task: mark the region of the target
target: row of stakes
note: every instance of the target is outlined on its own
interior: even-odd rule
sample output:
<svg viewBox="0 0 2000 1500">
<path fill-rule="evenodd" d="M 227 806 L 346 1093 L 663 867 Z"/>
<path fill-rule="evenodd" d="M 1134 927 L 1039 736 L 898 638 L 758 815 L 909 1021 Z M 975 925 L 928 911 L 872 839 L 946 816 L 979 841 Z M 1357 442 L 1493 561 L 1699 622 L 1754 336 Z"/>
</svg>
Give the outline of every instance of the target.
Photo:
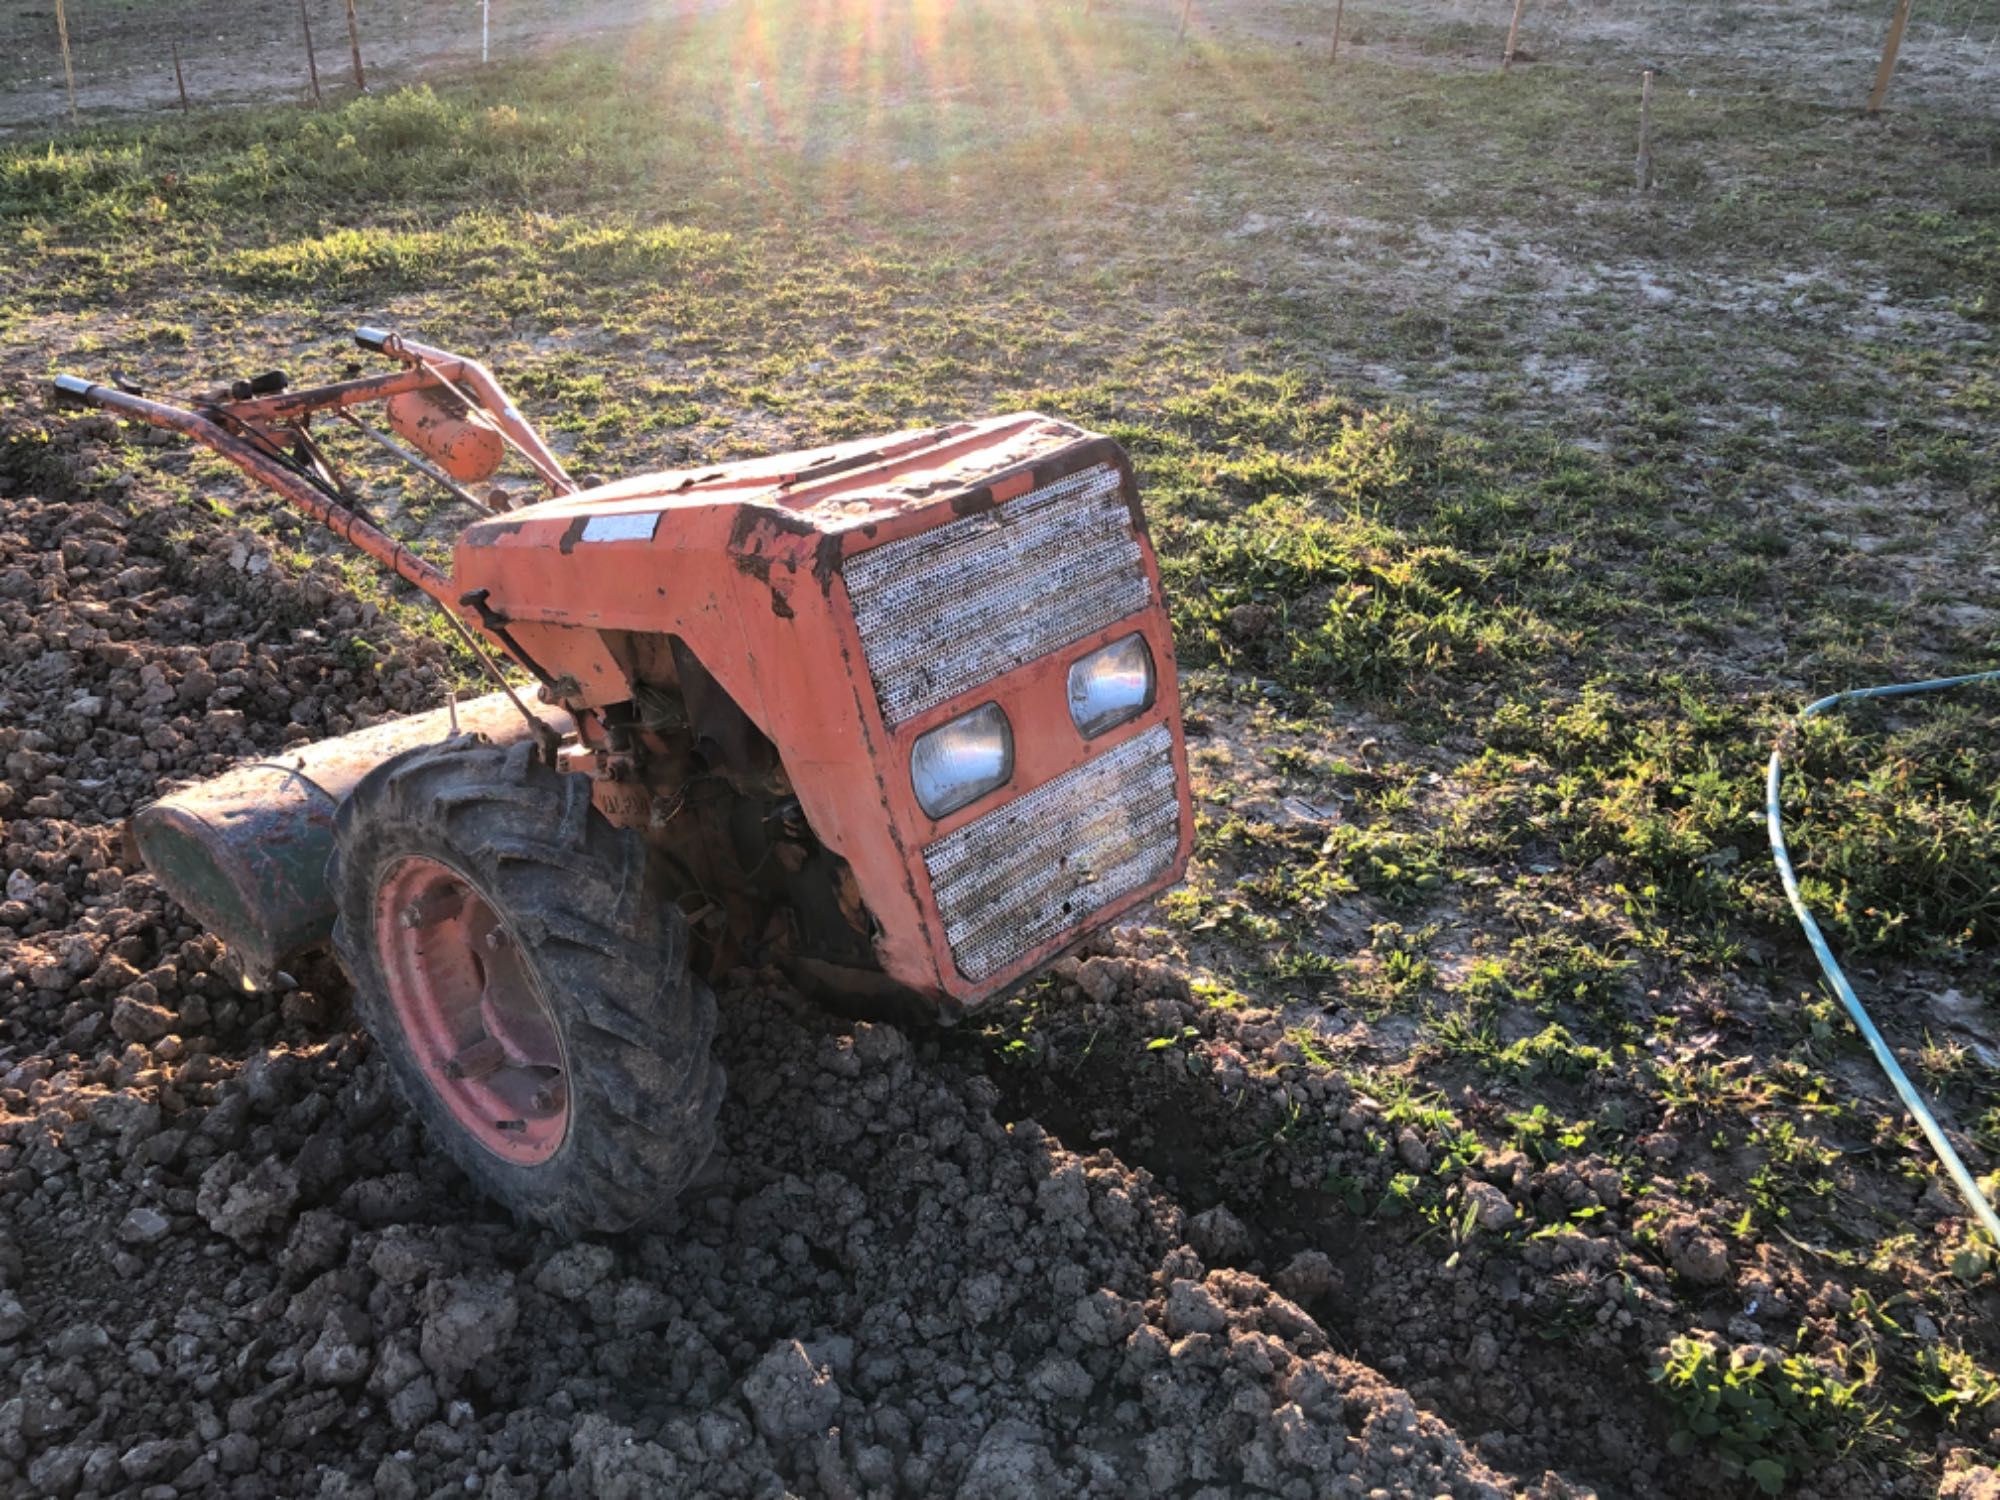
<svg viewBox="0 0 2000 1500">
<path fill-rule="evenodd" d="M 77 121 L 79 110 L 65 0 L 55 0 L 55 15 L 72 123 Z M 367 91 L 366 73 L 363 61 L 355 0 L 345 0 L 345 14 L 355 88 L 363 93 Z M 299 0 L 300 18 L 304 36 L 312 96 L 315 105 L 322 103 L 323 99 L 308 0 Z M 191 106 L 178 45 L 176 40 L 170 46 L 180 104 L 183 112 L 191 111 Z M 481 0 L 481 63 L 489 63 L 491 44 L 491 0 Z"/>
<path fill-rule="evenodd" d="M 1915 0 L 1897 0 L 1866 109 L 1869 115 L 1878 114 L 1883 106 Z M 1641 189 L 1650 185 L 1650 165 L 1647 146 L 1654 70 L 1644 71 L 1642 87 L 1642 125 L 1639 176 Z M 1509 72 L 1517 54 L 1517 43 L 1528 0 L 1515 0 L 1500 65 L 1502 74 Z M 1328 63 L 1337 63 L 1340 50 L 1345 0 L 1336 0 Z M 1182 0 L 1176 40 L 1186 42 L 1194 0 Z M 1095 0 L 1085 0 L 1086 12 L 1092 8 Z"/>
<path fill-rule="evenodd" d="M 1870 115 L 1879 113 L 1884 103 L 1915 0 L 1897 0 L 1866 110 Z M 1637 168 L 1638 186 L 1643 190 L 1651 185 L 1650 136 L 1651 103 L 1655 73 L 1647 69 L 1642 80 L 1640 149 Z M 77 93 L 64 0 L 55 0 L 55 13 L 72 121 L 78 118 Z M 357 91 L 367 91 L 356 10 L 356 0 L 344 0 L 354 80 Z M 298 0 L 314 105 L 323 101 L 309 9 L 306 0 Z M 1527 0 L 1515 0 L 1500 66 L 1502 74 L 1509 72 L 1516 56 L 1518 40 Z M 1329 63 L 1338 62 L 1346 0 L 1335 0 Z M 481 64 L 490 61 L 491 0 L 481 0 Z M 182 111 L 191 110 L 177 42 L 170 45 Z M 1194 0 L 1182 0 L 1177 39 L 1186 42 Z M 1084 0 L 1087 14 L 1096 0 Z"/>
</svg>

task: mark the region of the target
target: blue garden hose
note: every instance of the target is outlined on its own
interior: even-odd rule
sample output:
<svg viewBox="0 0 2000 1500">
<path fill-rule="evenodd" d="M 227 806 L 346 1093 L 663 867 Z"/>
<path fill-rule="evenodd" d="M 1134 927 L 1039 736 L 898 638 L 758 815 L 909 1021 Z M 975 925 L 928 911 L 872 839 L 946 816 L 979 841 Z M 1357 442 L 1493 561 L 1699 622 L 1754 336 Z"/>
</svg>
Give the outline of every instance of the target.
<svg viewBox="0 0 2000 1500">
<path fill-rule="evenodd" d="M 1767 779 L 1766 823 L 1775 860 L 1791 905 L 1822 968 L 1849 1015 L 1956 1186 L 1962 1198 L 1996 1245 L 2000 1248 L 2000 1219 L 1873 1023 L 1835 959 L 1817 923 L 1804 902 L 1784 838 L 1780 807 L 1780 755 L 1803 722 L 1837 705 L 1859 700 L 1919 694 L 2000 679 L 2000 669 L 1947 678 L 1864 688 L 1833 694 L 1810 704 L 1780 736 L 1770 758 Z"/>
</svg>

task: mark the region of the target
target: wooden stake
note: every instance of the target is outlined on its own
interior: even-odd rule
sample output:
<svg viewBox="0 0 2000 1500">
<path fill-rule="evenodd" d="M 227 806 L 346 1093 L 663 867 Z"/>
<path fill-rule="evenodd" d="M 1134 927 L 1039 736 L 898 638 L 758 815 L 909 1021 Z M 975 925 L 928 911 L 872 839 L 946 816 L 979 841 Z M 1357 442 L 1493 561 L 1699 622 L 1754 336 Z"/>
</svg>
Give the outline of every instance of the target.
<svg viewBox="0 0 2000 1500">
<path fill-rule="evenodd" d="M 1339 53 L 1344 7 L 1344 0 L 1336 0 L 1336 12 L 1334 21 L 1329 62 L 1330 67 L 1337 64 Z"/>
<path fill-rule="evenodd" d="M 1512 18 L 1505 46 L 1502 68 L 1503 74 L 1509 71 L 1514 57 L 1518 35 L 1526 0 L 1515 0 Z"/>
<path fill-rule="evenodd" d="M 346 19 L 349 33 L 353 71 L 357 90 L 364 93 L 368 90 L 359 41 L 355 4 L 355 0 L 346 0 Z"/>
<path fill-rule="evenodd" d="M 1638 155 L 1636 165 L 1636 188 L 1643 193 L 1652 185 L 1652 160 L 1650 142 L 1650 117 L 1655 75 L 1652 69 L 1643 72 Z"/>
<path fill-rule="evenodd" d="M 307 5 L 307 0 L 300 0 L 299 7 L 304 30 L 313 98 L 316 108 L 323 102 L 316 62 L 316 58 Z"/>
<path fill-rule="evenodd" d="M 1183 8 L 1181 13 L 1177 40 L 1184 43 L 1186 38 L 1193 0 L 1184 0 Z"/>
<path fill-rule="evenodd" d="M 482 66 L 490 61 L 490 16 L 491 0 L 482 0 Z"/>
<path fill-rule="evenodd" d="M 1881 110 L 1895 69 L 1900 48 L 1913 5 L 1913 0 L 1899 0 L 1892 22 L 1866 111 L 1872 115 Z"/>
<path fill-rule="evenodd" d="M 177 41 L 170 41 L 180 104 L 184 114 L 191 111 Z"/>
<path fill-rule="evenodd" d="M 56 0 L 55 11 L 61 51 L 64 65 L 71 119 L 74 124 L 78 117 L 78 106 L 64 0 Z"/>
</svg>

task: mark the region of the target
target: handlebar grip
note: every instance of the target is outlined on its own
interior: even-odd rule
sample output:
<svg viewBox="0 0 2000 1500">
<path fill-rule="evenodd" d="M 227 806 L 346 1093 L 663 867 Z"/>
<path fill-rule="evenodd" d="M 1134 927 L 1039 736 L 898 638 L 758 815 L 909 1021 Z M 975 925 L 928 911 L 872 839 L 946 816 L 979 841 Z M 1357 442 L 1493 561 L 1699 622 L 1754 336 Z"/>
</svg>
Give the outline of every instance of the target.
<svg viewBox="0 0 2000 1500">
<path fill-rule="evenodd" d="M 371 326 L 363 326 L 355 331 L 355 340 L 358 346 L 371 352 L 381 353 L 386 351 L 387 345 L 394 336 L 389 330 Z"/>
<path fill-rule="evenodd" d="M 70 375 L 57 376 L 52 384 L 51 391 L 56 404 L 72 407 L 88 407 L 96 404 L 91 394 L 95 387 L 94 383 L 84 378 Z"/>
</svg>

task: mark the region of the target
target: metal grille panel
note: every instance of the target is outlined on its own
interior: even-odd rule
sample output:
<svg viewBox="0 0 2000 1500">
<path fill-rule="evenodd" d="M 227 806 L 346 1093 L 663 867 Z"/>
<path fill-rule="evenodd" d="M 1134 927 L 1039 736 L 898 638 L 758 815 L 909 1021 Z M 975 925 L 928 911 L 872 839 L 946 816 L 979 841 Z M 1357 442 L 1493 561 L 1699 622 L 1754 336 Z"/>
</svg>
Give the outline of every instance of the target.
<svg viewBox="0 0 2000 1500">
<path fill-rule="evenodd" d="M 1180 840 L 1180 811 L 1170 729 L 1159 724 L 925 848 L 924 855 L 956 965 L 970 980 L 984 980 L 1045 943 L 1084 924 L 1090 916 L 1155 879 L 1172 865 Z"/>
<path fill-rule="evenodd" d="M 1147 607 L 1150 592 L 1118 471 L 1106 463 L 1088 469 L 981 513 L 864 552 L 846 564 L 844 575 L 884 718 L 892 726 Z"/>
</svg>

